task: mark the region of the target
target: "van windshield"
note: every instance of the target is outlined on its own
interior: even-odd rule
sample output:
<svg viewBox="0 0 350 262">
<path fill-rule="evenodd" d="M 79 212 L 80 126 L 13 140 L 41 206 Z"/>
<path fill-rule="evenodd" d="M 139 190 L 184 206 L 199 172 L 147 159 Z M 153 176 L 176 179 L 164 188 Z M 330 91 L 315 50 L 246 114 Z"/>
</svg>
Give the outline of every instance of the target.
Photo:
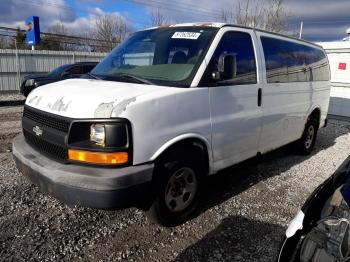
<svg viewBox="0 0 350 262">
<path fill-rule="evenodd" d="M 142 31 L 135 33 L 127 40 L 118 46 L 103 60 L 95 67 L 91 74 L 101 79 L 118 81 L 150 83 L 160 85 L 187 87 L 190 86 L 192 80 L 209 46 L 218 29 L 207 27 L 167 27 Z"/>
</svg>

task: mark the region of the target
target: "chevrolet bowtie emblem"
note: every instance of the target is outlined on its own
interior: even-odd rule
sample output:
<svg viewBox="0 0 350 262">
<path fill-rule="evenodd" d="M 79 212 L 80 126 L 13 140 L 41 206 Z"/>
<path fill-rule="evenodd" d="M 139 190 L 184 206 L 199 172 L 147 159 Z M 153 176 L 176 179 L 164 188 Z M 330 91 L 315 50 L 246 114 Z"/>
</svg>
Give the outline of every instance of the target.
<svg viewBox="0 0 350 262">
<path fill-rule="evenodd" d="M 38 126 L 34 126 L 33 128 L 33 132 L 37 135 L 35 136 L 42 136 L 43 132 L 43 130 Z"/>
</svg>

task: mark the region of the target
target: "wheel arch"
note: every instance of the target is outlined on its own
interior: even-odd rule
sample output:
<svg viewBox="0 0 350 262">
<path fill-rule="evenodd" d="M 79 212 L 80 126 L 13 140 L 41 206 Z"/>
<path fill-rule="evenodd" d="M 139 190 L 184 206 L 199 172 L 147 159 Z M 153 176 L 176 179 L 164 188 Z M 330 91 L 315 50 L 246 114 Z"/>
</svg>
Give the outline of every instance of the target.
<svg viewBox="0 0 350 262">
<path fill-rule="evenodd" d="M 185 144 L 191 146 L 200 148 L 203 151 L 204 155 L 208 161 L 207 162 L 207 167 L 208 174 L 212 174 L 213 172 L 213 161 L 210 142 L 204 137 L 198 134 L 190 133 L 192 134 L 184 134 L 173 138 L 169 140 L 165 143 L 152 155 L 151 160 L 151 161 L 155 161 L 168 152 L 169 152 Z"/>
<path fill-rule="evenodd" d="M 309 118 L 314 116 L 317 121 L 318 121 L 318 125 L 320 125 L 321 121 L 321 107 L 318 105 L 316 105 L 312 107 L 309 111 L 305 120 L 305 126 L 306 124 L 309 120 Z"/>
</svg>

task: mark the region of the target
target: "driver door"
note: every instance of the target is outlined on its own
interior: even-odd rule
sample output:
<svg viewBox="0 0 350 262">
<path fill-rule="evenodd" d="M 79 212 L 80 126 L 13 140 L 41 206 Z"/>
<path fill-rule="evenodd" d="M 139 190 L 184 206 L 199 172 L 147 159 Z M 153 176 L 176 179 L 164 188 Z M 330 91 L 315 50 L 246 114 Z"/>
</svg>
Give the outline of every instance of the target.
<svg viewBox="0 0 350 262">
<path fill-rule="evenodd" d="M 262 113 L 261 102 L 258 98 L 260 84 L 258 85 L 257 62 L 252 39 L 252 35 L 248 32 L 232 31 L 227 31 L 222 37 L 210 62 L 207 69 L 208 80 L 210 84 L 209 93 L 211 109 L 212 133 L 212 144 L 214 163 L 214 168 L 218 170 L 252 157 L 256 155 L 258 151 L 258 143 L 261 130 Z M 223 64 L 226 71 L 215 75 Z M 220 64 L 220 59 L 225 62 Z M 228 72 L 231 70 L 235 72 Z"/>
</svg>

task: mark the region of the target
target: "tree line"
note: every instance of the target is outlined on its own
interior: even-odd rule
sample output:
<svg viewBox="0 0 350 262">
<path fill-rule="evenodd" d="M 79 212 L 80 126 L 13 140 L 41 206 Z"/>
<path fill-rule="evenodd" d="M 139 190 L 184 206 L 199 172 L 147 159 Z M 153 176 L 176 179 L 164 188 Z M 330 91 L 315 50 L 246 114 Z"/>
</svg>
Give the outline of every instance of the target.
<svg viewBox="0 0 350 262">
<path fill-rule="evenodd" d="M 81 51 L 104 52 L 108 52 L 130 35 L 134 30 L 133 26 L 125 20 L 123 16 L 112 14 L 104 14 L 97 18 L 91 30 L 77 36 L 70 36 L 71 32 L 62 23 L 58 23 L 48 29 L 48 33 L 41 33 L 41 44 L 35 48 L 41 50 Z M 284 0 L 266 0 L 262 1 L 256 0 L 240 0 L 235 2 L 232 6 L 222 8 L 220 16 L 214 22 L 222 22 L 257 28 L 279 33 L 286 33 L 288 29 L 287 19 L 288 13 L 284 4 Z M 7 48 L 27 49 L 25 42 L 25 31 L 18 28 L 12 37 L 0 35 L 0 49 Z M 178 23 L 182 21 L 177 21 L 166 15 L 159 7 L 151 11 L 149 17 L 149 26 L 159 26 L 171 23 Z"/>
</svg>

